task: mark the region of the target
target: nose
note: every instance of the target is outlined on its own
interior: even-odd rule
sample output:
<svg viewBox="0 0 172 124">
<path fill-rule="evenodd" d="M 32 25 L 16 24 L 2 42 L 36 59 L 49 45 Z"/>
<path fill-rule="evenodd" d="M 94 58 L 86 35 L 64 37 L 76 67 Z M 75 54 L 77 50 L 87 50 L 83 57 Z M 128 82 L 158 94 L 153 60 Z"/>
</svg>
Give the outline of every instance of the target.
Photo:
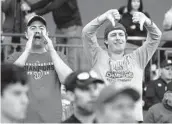
<svg viewBox="0 0 172 124">
<path fill-rule="evenodd" d="M 99 94 L 100 90 L 99 92 L 98 88 L 94 89 L 92 89 L 91 94 L 92 98 L 97 98 Z"/>
<path fill-rule="evenodd" d="M 116 39 L 120 39 L 119 35 L 117 33 L 116 38 Z"/>
<path fill-rule="evenodd" d="M 27 105 L 29 102 L 28 96 L 26 94 L 24 95 L 23 95 L 21 99 L 22 99 L 22 103 L 23 105 Z"/>
<path fill-rule="evenodd" d="M 35 31 L 35 33 L 41 33 L 41 30 L 38 28 L 36 28 Z"/>
</svg>

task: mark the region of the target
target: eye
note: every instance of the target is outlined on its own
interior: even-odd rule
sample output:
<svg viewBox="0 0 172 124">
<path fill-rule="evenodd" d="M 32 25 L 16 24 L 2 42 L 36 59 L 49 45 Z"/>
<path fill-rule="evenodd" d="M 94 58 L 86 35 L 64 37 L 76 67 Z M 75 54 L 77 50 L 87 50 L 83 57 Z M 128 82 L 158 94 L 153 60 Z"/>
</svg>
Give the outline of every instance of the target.
<svg viewBox="0 0 172 124">
<path fill-rule="evenodd" d="M 115 37 L 117 35 L 115 33 L 110 35 L 111 37 Z"/>
<path fill-rule="evenodd" d="M 44 27 L 40 27 L 41 30 L 44 30 Z"/>
<path fill-rule="evenodd" d="M 32 30 L 33 30 L 37 27 L 33 26 L 29 28 L 31 29 Z"/>
<path fill-rule="evenodd" d="M 21 94 L 21 92 L 19 91 L 15 91 L 12 93 L 16 96 L 20 96 Z"/>
<path fill-rule="evenodd" d="M 119 36 L 124 36 L 124 33 L 119 33 Z"/>
</svg>

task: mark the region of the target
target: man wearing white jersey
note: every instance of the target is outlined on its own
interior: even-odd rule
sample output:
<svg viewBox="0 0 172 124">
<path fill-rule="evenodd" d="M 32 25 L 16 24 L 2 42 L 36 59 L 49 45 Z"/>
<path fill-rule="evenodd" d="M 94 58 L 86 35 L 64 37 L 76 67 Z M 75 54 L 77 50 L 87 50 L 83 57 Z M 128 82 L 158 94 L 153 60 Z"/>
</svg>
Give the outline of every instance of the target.
<svg viewBox="0 0 172 124">
<path fill-rule="evenodd" d="M 148 32 L 146 42 L 140 47 L 129 54 L 125 54 L 126 43 L 127 39 L 127 35 L 125 27 L 119 23 L 120 17 L 118 10 L 113 9 L 106 12 L 93 20 L 86 25 L 83 30 L 82 35 L 84 46 L 85 51 L 91 60 L 92 65 L 92 69 L 97 72 L 100 77 L 104 80 L 107 85 L 114 84 L 118 88 L 123 88 L 129 86 L 137 90 L 140 94 L 142 96 L 142 82 L 144 69 L 150 59 L 156 50 L 160 42 L 161 32 L 155 24 L 146 16 L 140 12 L 135 12 L 132 19 L 134 23 L 139 23 L 142 30 L 144 25 Z M 104 37 L 105 41 L 104 42 L 107 48 L 107 51 L 102 49 L 98 44 L 96 34 L 98 30 L 108 19 L 111 23 L 105 28 Z M 142 106 L 142 98 L 140 98 L 136 105 L 136 115 L 137 121 L 143 121 Z"/>
</svg>

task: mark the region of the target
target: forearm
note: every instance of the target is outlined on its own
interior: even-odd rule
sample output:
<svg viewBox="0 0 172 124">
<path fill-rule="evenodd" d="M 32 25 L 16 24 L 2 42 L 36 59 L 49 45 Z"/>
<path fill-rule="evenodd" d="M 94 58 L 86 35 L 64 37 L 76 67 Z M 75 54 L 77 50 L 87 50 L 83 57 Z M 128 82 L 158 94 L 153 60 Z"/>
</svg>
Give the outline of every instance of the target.
<svg viewBox="0 0 172 124">
<path fill-rule="evenodd" d="M 6 13 L 9 9 L 11 5 L 12 0 L 11 2 L 11 0 L 6 0 L 0 3 L 2 4 L 1 7 L 2 12 Z"/>
<path fill-rule="evenodd" d="M 100 16 L 101 17 L 98 17 L 93 20 L 84 27 L 82 33 L 82 37 L 84 50 L 85 54 L 87 57 L 90 63 L 93 65 L 93 63 L 95 63 L 97 57 L 94 57 L 98 55 L 99 51 L 100 47 L 101 48 L 98 43 L 96 34 L 97 32 L 97 31 L 105 21 L 105 19 Z"/>
<path fill-rule="evenodd" d="M 52 0 L 52 2 L 49 2 L 44 8 L 34 11 L 37 13 L 35 14 L 42 15 L 43 15 L 52 11 L 59 8 L 60 7 L 62 6 L 60 5 L 64 5 L 62 4 L 68 0 Z"/>
<path fill-rule="evenodd" d="M 82 32 L 82 36 L 83 36 L 90 39 L 95 36 L 96 36 L 96 34 L 98 30 L 101 26 L 106 20 L 107 19 L 103 16 L 105 15 L 102 15 L 96 18 L 90 22 L 83 28 Z"/>
<path fill-rule="evenodd" d="M 155 23 L 153 23 L 149 18 L 149 21 L 145 22 L 144 26 L 146 27 L 148 33 L 148 37 L 146 38 L 150 37 L 150 42 L 155 42 L 159 43 L 161 38 L 162 33 L 158 27 L 157 27 Z"/>
<path fill-rule="evenodd" d="M 150 60 L 157 49 L 159 44 L 160 44 L 161 36 L 162 33 L 161 32 L 157 26 L 152 22 L 151 22 L 149 18 L 149 21 L 145 22 L 144 25 L 146 28 L 148 33 L 147 34 L 147 38 L 143 45 L 134 51 L 135 57 L 136 55 L 136 60 L 139 66 L 143 69 L 145 68 L 149 60 Z"/>
<path fill-rule="evenodd" d="M 46 5 L 50 3 L 51 0 L 42 0 L 38 2 L 33 4 L 30 4 L 31 10 L 31 12 L 33 12 L 40 9 L 45 7 Z"/>
<path fill-rule="evenodd" d="M 29 55 L 29 52 L 28 51 L 24 51 L 22 54 L 14 63 L 15 64 L 23 67 L 25 64 Z"/>
<path fill-rule="evenodd" d="M 73 72 L 72 71 L 70 67 L 66 64 L 64 62 L 60 57 L 55 50 L 51 50 L 50 53 L 52 60 L 54 64 L 55 69 L 58 75 L 61 82 L 62 83 L 64 83 L 64 81 L 69 74 Z"/>
</svg>

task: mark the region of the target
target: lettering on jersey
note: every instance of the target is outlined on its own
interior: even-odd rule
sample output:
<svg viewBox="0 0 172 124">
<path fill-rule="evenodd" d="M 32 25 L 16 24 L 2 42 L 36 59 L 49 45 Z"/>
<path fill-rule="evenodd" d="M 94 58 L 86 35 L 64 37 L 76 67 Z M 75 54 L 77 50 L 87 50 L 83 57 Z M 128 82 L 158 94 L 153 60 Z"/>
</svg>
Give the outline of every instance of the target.
<svg viewBox="0 0 172 124">
<path fill-rule="evenodd" d="M 54 70 L 54 64 L 51 62 L 45 63 L 41 63 L 38 61 L 34 62 L 36 63 L 26 63 L 24 69 L 25 67 L 25 71 L 26 70 L 28 75 L 33 75 L 34 79 L 38 80 L 39 79 L 40 79 L 44 76 L 49 75 L 51 70 Z"/>
<path fill-rule="evenodd" d="M 110 69 L 111 70 L 107 71 L 105 76 L 107 80 L 111 83 L 114 83 L 118 81 L 122 82 L 126 82 L 131 81 L 134 76 L 134 72 L 133 74 L 132 69 L 133 68 L 131 64 L 130 63 L 129 59 L 127 58 L 126 57 L 125 61 L 111 61 L 111 60 L 109 61 Z"/>
</svg>

